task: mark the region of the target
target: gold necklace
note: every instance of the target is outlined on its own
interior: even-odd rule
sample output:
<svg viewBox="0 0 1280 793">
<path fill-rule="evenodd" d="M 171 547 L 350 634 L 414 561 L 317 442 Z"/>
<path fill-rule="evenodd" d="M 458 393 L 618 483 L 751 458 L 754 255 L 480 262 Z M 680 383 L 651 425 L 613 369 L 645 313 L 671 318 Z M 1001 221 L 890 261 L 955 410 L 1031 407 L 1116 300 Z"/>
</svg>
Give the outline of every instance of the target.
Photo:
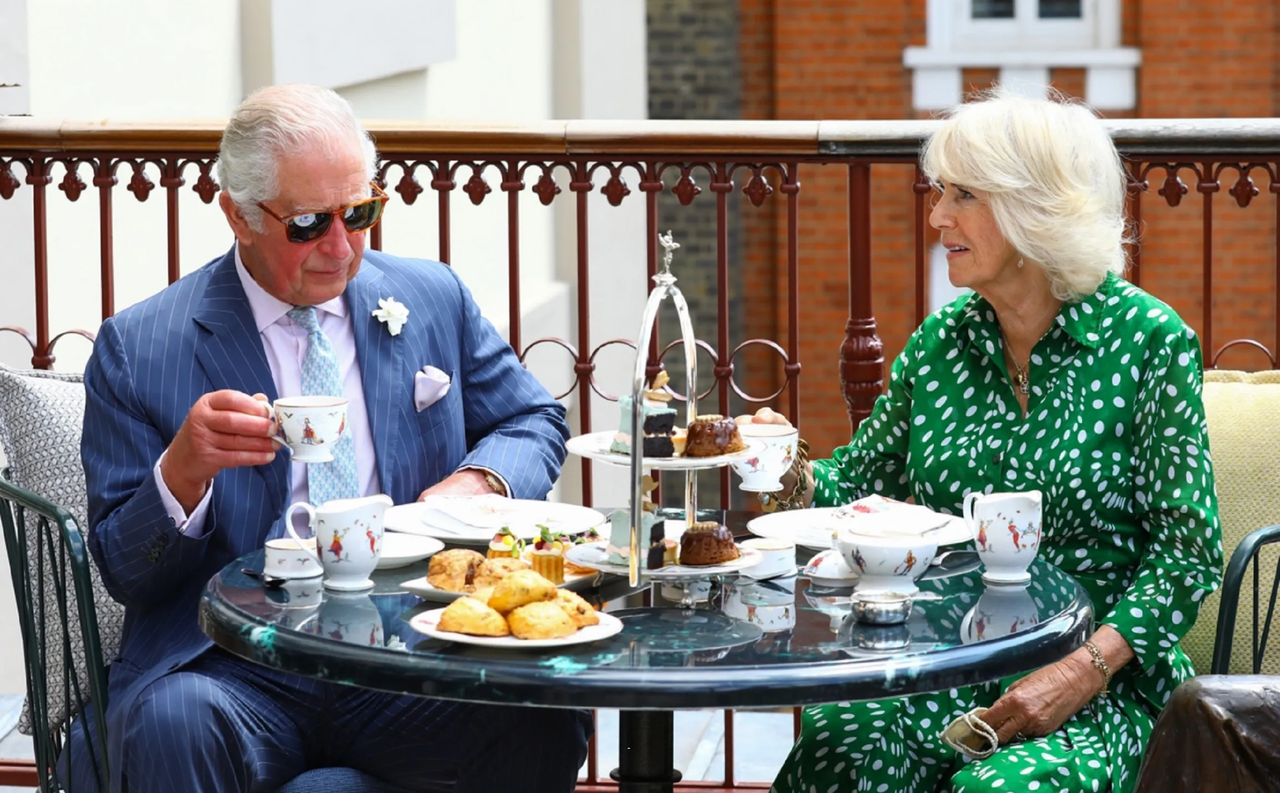
<svg viewBox="0 0 1280 793">
<path fill-rule="evenodd" d="M 1014 365 L 1016 372 L 1013 378 L 1013 383 L 1021 394 L 1025 396 L 1029 394 L 1029 375 L 1027 369 L 1022 366 L 1017 360 L 1007 339 L 1002 329 L 1001 336 L 1005 348 L 1008 352 L 1009 359 Z M 1027 362 L 1029 367 L 1030 361 Z"/>
</svg>

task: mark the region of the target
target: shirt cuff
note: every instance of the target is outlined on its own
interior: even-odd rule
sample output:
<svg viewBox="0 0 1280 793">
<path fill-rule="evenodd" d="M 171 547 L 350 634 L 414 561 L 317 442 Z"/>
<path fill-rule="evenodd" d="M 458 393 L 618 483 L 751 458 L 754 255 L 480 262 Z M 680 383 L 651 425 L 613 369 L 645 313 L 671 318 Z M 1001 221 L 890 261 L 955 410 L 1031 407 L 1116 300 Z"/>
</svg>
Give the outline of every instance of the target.
<svg viewBox="0 0 1280 793">
<path fill-rule="evenodd" d="M 205 494 L 189 516 L 185 512 L 167 486 L 161 473 L 161 464 L 164 458 L 163 453 L 153 469 L 154 475 L 161 500 L 170 518 L 180 534 L 195 539 L 201 538 L 205 532 L 205 522 L 212 494 L 212 482 L 206 489 Z"/>
<path fill-rule="evenodd" d="M 492 475 L 504 488 L 504 495 L 514 499 L 510 485 L 500 473 L 488 468 L 477 466 L 464 466 L 458 469 L 459 471 L 466 470 L 475 470 L 484 472 Z"/>
</svg>

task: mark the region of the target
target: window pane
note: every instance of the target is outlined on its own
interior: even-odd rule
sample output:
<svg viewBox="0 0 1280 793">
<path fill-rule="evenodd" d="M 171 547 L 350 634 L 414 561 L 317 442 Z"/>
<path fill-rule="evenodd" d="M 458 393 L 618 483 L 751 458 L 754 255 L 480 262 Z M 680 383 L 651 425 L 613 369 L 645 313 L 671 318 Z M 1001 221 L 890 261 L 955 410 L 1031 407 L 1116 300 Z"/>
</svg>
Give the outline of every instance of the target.
<svg viewBox="0 0 1280 793">
<path fill-rule="evenodd" d="M 1043 19 L 1082 19 L 1082 0 L 1039 0 L 1039 17 Z"/>
<path fill-rule="evenodd" d="M 972 0 L 972 19 L 1014 19 L 1014 0 Z"/>
</svg>

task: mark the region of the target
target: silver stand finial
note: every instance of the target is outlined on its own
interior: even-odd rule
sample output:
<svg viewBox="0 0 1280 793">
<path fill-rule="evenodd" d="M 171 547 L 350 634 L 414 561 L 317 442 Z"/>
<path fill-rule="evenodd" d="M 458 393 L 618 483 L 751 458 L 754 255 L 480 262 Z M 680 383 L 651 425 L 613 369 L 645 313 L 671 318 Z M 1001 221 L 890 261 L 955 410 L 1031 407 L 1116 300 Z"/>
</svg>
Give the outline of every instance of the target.
<svg viewBox="0 0 1280 793">
<path fill-rule="evenodd" d="M 682 246 L 674 241 L 672 231 L 669 229 L 665 235 L 659 234 L 658 237 L 659 242 L 664 249 L 662 269 L 654 279 L 662 277 L 664 281 L 668 276 L 672 279 L 666 283 L 674 282 L 670 269 L 673 257 L 674 251 Z"/>
</svg>

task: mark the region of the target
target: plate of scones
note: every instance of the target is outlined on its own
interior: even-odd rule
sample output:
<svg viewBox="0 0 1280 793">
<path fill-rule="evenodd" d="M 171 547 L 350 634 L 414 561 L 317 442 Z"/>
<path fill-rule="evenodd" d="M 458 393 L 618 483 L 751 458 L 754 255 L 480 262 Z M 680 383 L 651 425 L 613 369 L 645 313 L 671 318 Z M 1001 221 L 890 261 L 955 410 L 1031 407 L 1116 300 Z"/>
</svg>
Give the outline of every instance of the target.
<svg viewBox="0 0 1280 793">
<path fill-rule="evenodd" d="M 641 400 L 642 452 L 644 468 L 663 470 L 687 470 L 720 467 L 760 449 L 764 445 L 743 438 L 734 419 L 712 414 L 698 416 L 686 427 L 676 426 L 677 410 L 671 406 L 672 394 L 665 389 L 669 378 L 665 371 L 659 371 L 651 386 L 643 392 Z M 593 432 L 571 438 L 567 444 L 568 451 L 589 459 L 621 465 L 629 465 L 634 441 L 631 435 L 633 402 L 632 395 L 619 397 L 619 430 Z"/>
<path fill-rule="evenodd" d="M 532 569 L 519 569 L 505 576 L 495 586 L 481 588 L 455 600 L 446 607 L 417 614 L 409 620 L 413 628 L 433 638 L 467 644 L 499 648 L 535 649 L 586 643 L 610 637 L 622 631 L 623 623 L 612 615 L 598 611 L 578 594 L 558 587 Z"/>
</svg>

